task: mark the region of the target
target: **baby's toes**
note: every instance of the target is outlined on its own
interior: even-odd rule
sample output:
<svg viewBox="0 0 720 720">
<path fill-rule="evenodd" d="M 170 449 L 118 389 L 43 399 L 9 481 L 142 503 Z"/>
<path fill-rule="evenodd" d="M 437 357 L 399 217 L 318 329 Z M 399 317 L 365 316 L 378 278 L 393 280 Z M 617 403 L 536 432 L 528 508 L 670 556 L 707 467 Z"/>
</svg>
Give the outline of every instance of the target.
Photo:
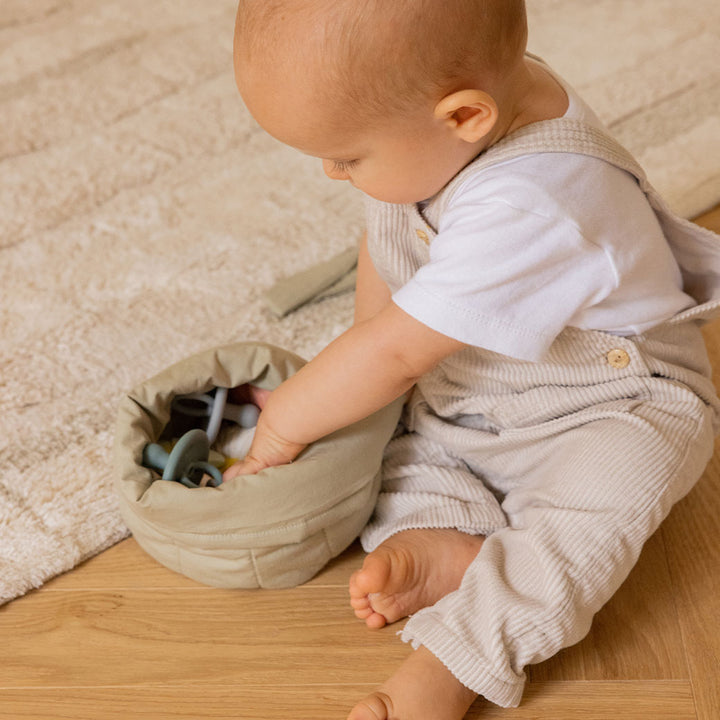
<svg viewBox="0 0 720 720">
<path fill-rule="evenodd" d="M 352 573 L 349 580 L 349 592 L 351 596 L 355 598 L 367 596 L 368 592 L 364 584 L 363 570 L 359 569 Z"/>
<path fill-rule="evenodd" d="M 388 622 L 387 618 L 383 615 L 375 611 L 371 610 L 369 614 L 365 617 L 360 619 L 364 619 L 368 628 L 375 630 L 383 628 Z"/>
<path fill-rule="evenodd" d="M 392 711 L 392 705 L 389 697 L 383 693 L 373 693 L 355 706 L 346 720 L 388 720 Z"/>
<path fill-rule="evenodd" d="M 350 604 L 354 611 L 355 616 L 360 619 L 364 620 L 374 613 L 367 596 L 362 597 L 351 597 Z"/>
<path fill-rule="evenodd" d="M 355 597 L 351 596 L 350 603 L 353 609 L 360 610 L 370 607 L 370 603 L 369 599 L 367 595 L 359 597 Z"/>
<path fill-rule="evenodd" d="M 366 620 L 375 613 L 369 606 L 368 608 L 360 610 L 355 610 L 354 613 L 357 618 L 361 620 Z"/>
</svg>

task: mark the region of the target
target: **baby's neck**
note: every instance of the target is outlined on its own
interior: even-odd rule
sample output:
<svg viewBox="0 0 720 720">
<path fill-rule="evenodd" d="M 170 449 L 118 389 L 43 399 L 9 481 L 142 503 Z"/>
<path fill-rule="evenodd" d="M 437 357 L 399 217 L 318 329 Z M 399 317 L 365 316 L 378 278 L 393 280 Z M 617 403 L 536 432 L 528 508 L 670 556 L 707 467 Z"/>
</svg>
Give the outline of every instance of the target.
<svg viewBox="0 0 720 720">
<path fill-rule="evenodd" d="M 539 121 L 561 117 L 567 112 L 569 100 L 566 92 L 550 72 L 537 62 L 526 57 L 519 62 L 514 71 L 503 78 L 502 87 L 495 98 L 500 111 L 498 120 L 486 147 L 490 146 L 521 127 Z"/>
</svg>

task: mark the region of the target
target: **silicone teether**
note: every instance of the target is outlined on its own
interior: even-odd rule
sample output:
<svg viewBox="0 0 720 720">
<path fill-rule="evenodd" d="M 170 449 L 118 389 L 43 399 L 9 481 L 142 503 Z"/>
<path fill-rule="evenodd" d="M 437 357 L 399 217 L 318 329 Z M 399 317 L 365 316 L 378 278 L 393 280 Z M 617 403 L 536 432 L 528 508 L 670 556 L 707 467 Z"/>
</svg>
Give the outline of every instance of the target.
<svg viewBox="0 0 720 720">
<path fill-rule="evenodd" d="M 173 411 L 188 418 L 207 419 L 206 431 L 210 444 L 215 443 L 223 420 L 229 420 L 244 428 L 254 427 L 257 423 L 260 411 L 256 406 L 250 403 L 238 405 L 227 403 L 228 389 L 223 387 L 217 387 L 214 395 L 207 393 L 198 393 L 176 396 L 173 401 L 172 406 Z"/>
<path fill-rule="evenodd" d="M 149 443 L 143 450 L 143 465 L 162 472 L 162 480 L 176 481 L 190 488 L 198 488 L 205 474 L 211 476 L 215 488 L 222 483 L 222 474 L 218 468 L 208 462 L 210 447 L 207 434 L 203 430 L 193 429 L 183 435 L 169 454 L 158 443 Z"/>
</svg>

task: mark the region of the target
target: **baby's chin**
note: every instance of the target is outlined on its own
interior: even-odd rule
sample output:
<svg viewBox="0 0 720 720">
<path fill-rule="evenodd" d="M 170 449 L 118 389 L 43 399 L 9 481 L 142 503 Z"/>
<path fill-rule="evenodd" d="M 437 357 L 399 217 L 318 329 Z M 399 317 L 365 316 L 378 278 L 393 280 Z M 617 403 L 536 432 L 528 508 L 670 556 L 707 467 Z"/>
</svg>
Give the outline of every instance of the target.
<svg viewBox="0 0 720 720">
<path fill-rule="evenodd" d="M 390 190 L 386 191 L 380 190 L 367 189 L 356 184 L 350 181 L 352 185 L 369 197 L 379 201 L 391 204 L 416 204 L 424 202 L 433 197 L 436 193 L 427 194 L 415 192 L 402 192 L 395 190 Z M 440 187 L 437 192 L 441 189 Z"/>
</svg>

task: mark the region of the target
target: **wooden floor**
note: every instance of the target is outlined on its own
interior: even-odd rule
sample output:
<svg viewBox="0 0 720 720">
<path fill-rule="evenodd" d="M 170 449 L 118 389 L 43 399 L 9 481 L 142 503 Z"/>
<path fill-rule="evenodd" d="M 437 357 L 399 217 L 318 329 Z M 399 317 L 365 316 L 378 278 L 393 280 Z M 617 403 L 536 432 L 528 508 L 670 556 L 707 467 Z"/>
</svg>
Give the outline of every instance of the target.
<svg viewBox="0 0 720 720">
<path fill-rule="evenodd" d="M 200 586 L 157 565 L 129 539 L 31 594 L 0 608 L 0 720 L 216 719 L 265 720 L 342 720 L 355 701 L 393 672 L 410 650 L 396 636 L 394 627 L 372 632 L 355 620 L 347 604 L 347 579 L 363 558 L 355 545 L 304 587 L 282 591 L 223 591 Z M 589 636 L 578 645 L 529 670 L 529 683 L 521 708 L 505 711 L 480 700 L 470 710 L 467 719 L 629 720 L 719 720 L 720 711 L 720 445 L 702 480 L 648 543 L 635 570 L 613 600 L 600 612 Z M 705 333 L 720 376 L 720 322 Z M 699 221 L 720 231 L 720 207 Z"/>
</svg>

